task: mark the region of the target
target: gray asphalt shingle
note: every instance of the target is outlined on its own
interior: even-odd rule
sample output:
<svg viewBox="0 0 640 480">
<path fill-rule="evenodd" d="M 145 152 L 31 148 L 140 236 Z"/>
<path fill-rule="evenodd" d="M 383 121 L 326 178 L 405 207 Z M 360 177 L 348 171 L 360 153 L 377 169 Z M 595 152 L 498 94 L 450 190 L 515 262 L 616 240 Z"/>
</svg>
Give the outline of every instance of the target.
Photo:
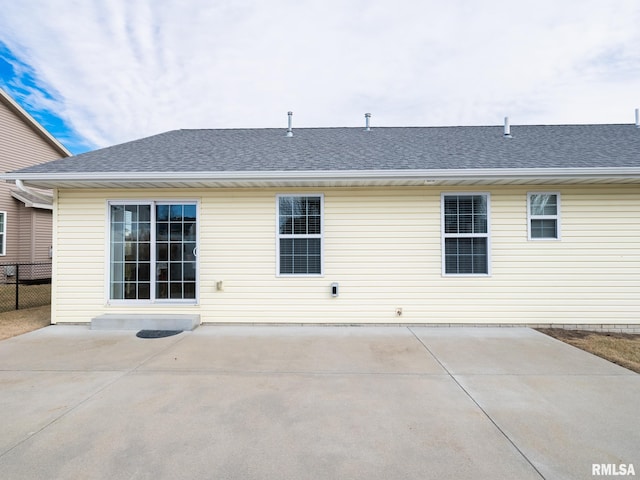
<svg viewBox="0 0 640 480">
<path fill-rule="evenodd" d="M 512 126 L 512 139 L 503 138 L 503 128 L 499 126 L 457 127 L 378 127 L 366 132 L 363 128 L 295 128 L 293 138 L 287 138 L 285 129 L 245 129 L 177 130 L 20 170 L 26 173 L 154 172 L 297 171 L 439 169 L 587 168 L 640 167 L 640 130 L 633 125 L 545 125 L 539 126 Z"/>
</svg>

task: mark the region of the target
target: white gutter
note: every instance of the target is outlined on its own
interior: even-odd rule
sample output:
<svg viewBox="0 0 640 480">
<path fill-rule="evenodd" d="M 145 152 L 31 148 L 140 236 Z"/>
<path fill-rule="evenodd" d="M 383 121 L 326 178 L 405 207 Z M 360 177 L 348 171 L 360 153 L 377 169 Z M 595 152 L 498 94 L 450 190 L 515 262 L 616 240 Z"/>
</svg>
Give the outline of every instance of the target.
<svg viewBox="0 0 640 480">
<path fill-rule="evenodd" d="M 34 195 L 39 195 L 27 188 L 24 183 L 46 182 L 52 184 L 64 182 L 102 183 L 111 181 L 122 183 L 151 183 L 163 182 L 200 183 L 208 181 L 229 181 L 267 183 L 271 182 L 356 181 L 378 181 L 419 180 L 429 181 L 450 180 L 490 180 L 521 179 L 525 180 L 546 179 L 630 178 L 640 178 L 640 167 L 601 167 L 597 168 L 534 168 L 512 169 L 441 169 L 425 170 L 421 169 L 403 170 L 338 170 L 316 171 L 260 171 L 182 172 L 114 172 L 30 173 L 0 174 L 0 179 L 14 180 L 19 189 Z"/>
<path fill-rule="evenodd" d="M 21 191 L 28 195 L 32 196 L 40 200 L 46 204 L 51 204 L 52 198 L 45 195 L 30 188 L 25 186 L 22 180 L 18 179 L 15 179 L 15 183 L 17 188 Z"/>
</svg>

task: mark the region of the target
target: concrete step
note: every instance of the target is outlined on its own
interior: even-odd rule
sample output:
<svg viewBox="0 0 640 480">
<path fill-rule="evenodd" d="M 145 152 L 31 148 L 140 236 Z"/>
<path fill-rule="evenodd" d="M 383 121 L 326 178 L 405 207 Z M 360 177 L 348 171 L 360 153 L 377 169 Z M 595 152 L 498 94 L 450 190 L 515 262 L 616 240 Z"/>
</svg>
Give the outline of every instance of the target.
<svg viewBox="0 0 640 480">
<path fill-rule="evenodd" d="M 104 314 L 91 319 L 91 330 L 180 330 L 187 331 L 194 330 L 200 323 L 200 315 L 196 314 Z"/>
</svg>

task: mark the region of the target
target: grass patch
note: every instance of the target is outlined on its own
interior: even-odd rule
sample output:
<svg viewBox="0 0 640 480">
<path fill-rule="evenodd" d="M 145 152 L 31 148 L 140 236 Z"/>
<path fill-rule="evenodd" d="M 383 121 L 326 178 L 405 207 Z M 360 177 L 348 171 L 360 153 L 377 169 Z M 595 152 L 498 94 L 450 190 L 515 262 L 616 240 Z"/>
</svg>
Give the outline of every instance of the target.
<svg viewBox="0 0 640 480">
<path fill-rule="evenodd" d="M 550 329 L 536 329 L 540 332 L 598 356 L 640 374 L 640 334 L 609 333 L 605 332 L 596 332 L 576 330 L 568 330 L 557 328 Z"/>
</svg>

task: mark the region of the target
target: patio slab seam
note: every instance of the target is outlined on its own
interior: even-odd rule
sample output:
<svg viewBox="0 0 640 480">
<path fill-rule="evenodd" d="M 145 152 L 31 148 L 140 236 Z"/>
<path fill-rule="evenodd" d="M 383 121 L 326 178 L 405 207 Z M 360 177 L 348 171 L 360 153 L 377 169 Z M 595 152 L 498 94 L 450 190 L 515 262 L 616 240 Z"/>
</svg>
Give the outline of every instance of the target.
<svg viewBox="0 0 640 480">
<path fill-rule="evenodd" d="M 127 374 L 135 373 L 139 369 L 149 362 L 173 348 L 177 345 L 183 342 L 189 336 L 190 332 L 183 332 L 176 337 L 173 337 L 171 342 L 166 345 L 166 347 L 150 355 L 139 362 L 136 366 L 131 369 L 127 371 Z M 144 340 L 153 342 L 156 339 L 148 339 Z"/>
<path fill-rule="evenodd" d="M 631 373 L 608 373 L 604 372 L 600 373 L 575 373 L 565 372 L 551 373 L 529 372 L 520 373 L 502 372 L 472 372 L 474 371 L 466 372 L 461 371 L 454 374 L 449 373 L 450 375 L 467 376 L 476 376 L 480 377 L 485 376 L 498 377 L 502 376 L 506 377 L 510 376 L 525 377 L 545 376 L 546 377 L 629 377 L 640 374 L 636 374 L 635 372 L 629 371 Z"/>
<path fill-rule="evenodd" d="M 450 377 L 455 383 L 476 406 L 491 423 L 500 433 L 513 447 L 540 477 L 542 480 L 546 478 L 528 457 L 497 423 L 488 413 L 476 400 L 467 389 L 464 388 L 458 380 L 431 350 L 417 334 L 413 331 L 411 327 L 406 327 L 416 339 Z"/>
<path fill-rule="evenodd" d="M 77 402 L 70 406 L 50 421 L 33 432 L 23 439 L 17 442 L 10 448 L 0 453 L 0 459 L 25 443 L 35 438 L 36 436 L 50 427 L 93 398 L 101 392 L 108 388 L 127 375 L 130 372 L 114 371 L 104 373 L 121 373 L 117 377 L 106 383 L 99 388 L 82 398 Z M 79 373 L 87 373 L 87 371 L 85 370 Z M 57 373 L 51 371 L 47 373 Z"/>
<path fill-rule="evenodd" d="M 451 375 L 447 373 L 405 372 L 367 372 L 345 371 L 335 371 L 273 370 L 236 370 L 222 369 L 218 370 L 214 369 L 159 369 L 137 369 L 127 373 L 132 374 L 140 375 L 147 374 L 156 374 L 179 375 L 183 374 L 216 375 L 245 375 L 249 376 L 260 375 L 287 376 L 291 375 L 306 376 L 317 376 L 321 377 L 342 376 L 364 377 L 368 376 L 387 377 L 447 377 Z"/>
</svg>

